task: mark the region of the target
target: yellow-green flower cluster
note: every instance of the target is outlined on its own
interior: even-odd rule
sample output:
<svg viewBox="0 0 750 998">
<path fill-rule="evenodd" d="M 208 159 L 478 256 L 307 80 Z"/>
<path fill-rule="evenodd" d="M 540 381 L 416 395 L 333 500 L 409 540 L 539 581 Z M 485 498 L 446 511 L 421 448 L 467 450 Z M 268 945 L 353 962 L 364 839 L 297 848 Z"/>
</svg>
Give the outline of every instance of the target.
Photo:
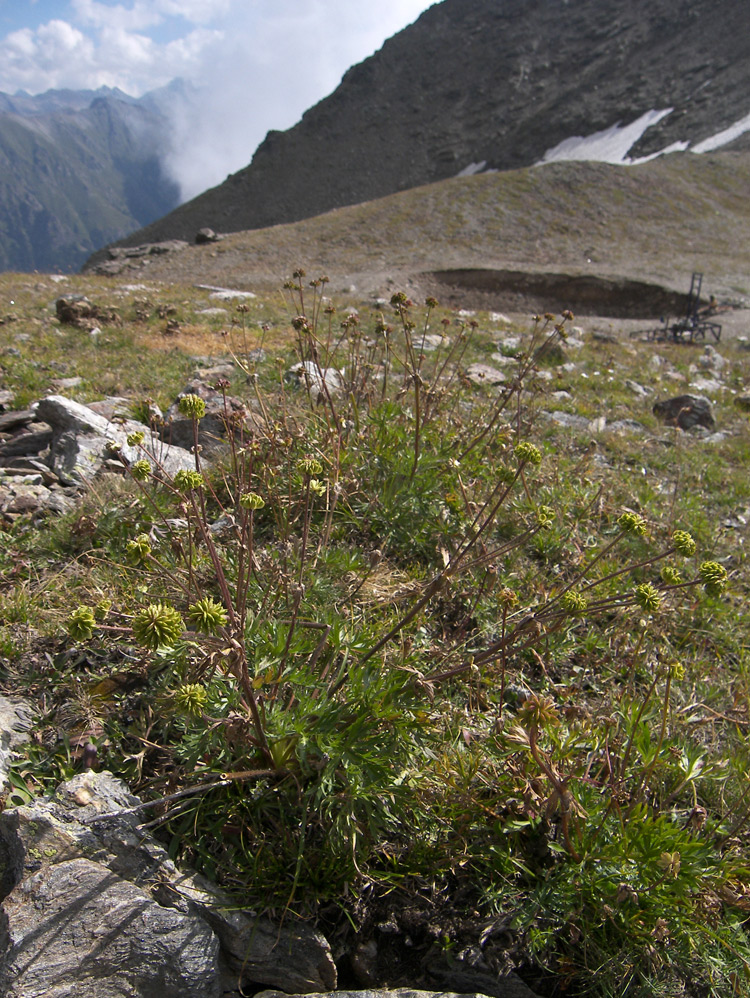
<svg viewBox="0 0 750 998">
<path fill-rule="evenodd" d="M 127 444 L 132 447 L 136 447 L 143 443 L 145 436 L 142 431 L 136 431 L 127 435 L 126 440 Z"/>
<path fill-rule="evenodd" d="M 660 575 L 663 582 L 668 585 L 678 585 L 682 583 L 682 576 L 679 570 L 673 566 L 666 565 L 662 567 Z"/>
<path fill-rule="evenodd" d="M 704 561 L 699 568 L 699 577 L 703 585 L 705 591 L 709 596 L 716 597 L 720 596 L 724 591 L 728 583 L 728 577 L 726 569 L 716 561 Z"/>
<path fill-rule="evenodd" d="M 129 469 L 132 476 L 136 481 L 146 481 L 149 477 L 151 473 L 151 465 L 149 461 L 145 459 L 141 459 L 132 463 Z"/>
<path fill-rule="evenodd" d="M 568 591 L 561 597 L 560 604 L 563 610 L 572 615 L 579 616 L 585 614 L 588 608 L 588 602 L 585 597 L 578 593 L 572 591 Z"/>
<path fill-rule="evenodd" d="M 191 419 L 199 420 L 205 415 L 206 409 L 205 401 L 195 394 L 190 393 L 181 397 L 178 402 L 178 409 L 181 414 Z"/>
<path fill-rule="evenodd" d="M 187 612 L 188 619 L 194 630 L 206 634 L 216 634 L 219 629 L 226 625 L 228 617 L 226 609 L 211 597 L 205 597 L 190 606 Z"/>
<path fill-rule="evenodd" d="M 258 494 L 254 492 L 248 492 L 240 494 L 239 503 L 242 508 L 253 511 L 265 507 L 265 500 Z"/>
<path fill-rule="evenodd" d="M 539 448 L 527 441 L 522 441 L 515 446 L 515 453 L 519 461 L 523 463 L 528 463 L 538 467 L 541 464 L 542 456 Z"/>
<path fill-rule="evenodd" d="M 685 675 L 685 667 L 678 661 L 672 661 L 668 667 L 668 674 L 671 680 L 679 681 L 683 679 Z"/>
<path fill-rule="evenodd" d="M 175 644 L 184 631 L 184 623 L 179 613 L 172 607 L 166 604 L 156 603 L 150 605 L 137 613 L 132 622 L 133 635 L 138 644 L 154 651 L 164 647 L 169 647 Z"/>
<path fill-rule="evenodd" d="M 208 700 L 208 695 L 205 689 L 197 683 L 189 683 L 181 686 L 173 693 L 174 700 L 178 710 L 193 717 L 200 717 L 204 711 Z"/>
<path fill-rule="evenodd" d="M 322 474 L 323 467 L 320 461 L 312 457 L 307 457 L 300 460 L 297 465 L 298 471 L 304 475 L 314 477 Z"/>
<path fill-rule="evenodd" d="M 673 545 L 677 553 L 685 557 L 690 557 L 695 554 L 696 548 L 696 544 L 693 538 L 687 531 L 681 530 L 675 530 L 672 536 Z"/>
<path fill-rule="evenodd" d="M 654 612 L 659 609 L 661 602 L 661 597 L 657 589 L 651 583 L 642 583 L 636 586 L 634 593 L 636 602 L 643 610 L 650 612 Z"/>
<path fill-rule="evenodd" d="M 634 512 L 626 511 L 621 514 L 617 521 L 618 525 L 623 532 L 633 534 L 637 536 L 645 536 L 647 529 L 647 524 L 644 518 Z"/>
<path fill-rule="evenodd" d="M 67 618 L 66 627 L 67 631 L 71 638 L 78 641 L 89 641 L 93 634 L 93 629 L 96 623 L 94 610 L 87 606 L 81 605 L 72 611 Z"/>
<path fill-rule="evenodd" d="M 200 489 L 204 483 L 203 477 L 199 472 L 191 470 L 180 469 L 175 474 L 173 478 L 174 487 L 181 493 L 186 493 Z"/>
<path fill-rule="evenodd" d="M 126 560 L 131 566 L 139 567 L 147 564 L 151 551 L 151 546 L 149 536 L 143 533 L 127 543 L 126 550 Z"/>
<path fill-rule="evenodd" d="M 538 508 L 536 515 L 538 525 L 544 529 L 549 529 L 554 525 L 555 519 L 555 512 L 553 508 L 549 506 L 544 505 Z"/>
</svg>

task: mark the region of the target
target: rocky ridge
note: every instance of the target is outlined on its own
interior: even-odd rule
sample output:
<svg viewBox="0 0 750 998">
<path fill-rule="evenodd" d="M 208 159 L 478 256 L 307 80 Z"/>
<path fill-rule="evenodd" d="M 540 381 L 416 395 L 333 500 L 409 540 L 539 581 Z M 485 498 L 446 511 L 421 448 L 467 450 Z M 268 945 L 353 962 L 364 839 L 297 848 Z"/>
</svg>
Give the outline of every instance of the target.
<svg viewBox="0 0 750 998">
<path fill-rule="evenodd" d="M 652 112 L 671 112 L 652 116 L 643 136 L 635 135 L 628 154 L 643 157 L 678 143 L 696 145 L 746 117 L 750 111 L 750 42 L 743 0 L 573 0 L 443 0 L 386 43 L 378 53 L 349 70 L 334 93 L 307 112 L 296 126 L 285 132 L 271 132 L 257 150 L 250 165 L 157 222 L 121 240 L 118 246 L 192 238 L 202 226 L 228 233 L 288 222 L 465 173 L 520 168 L 541 161 L 548 150 L 573 136 L 584 136 L 631 123 Z"/>
</svg>

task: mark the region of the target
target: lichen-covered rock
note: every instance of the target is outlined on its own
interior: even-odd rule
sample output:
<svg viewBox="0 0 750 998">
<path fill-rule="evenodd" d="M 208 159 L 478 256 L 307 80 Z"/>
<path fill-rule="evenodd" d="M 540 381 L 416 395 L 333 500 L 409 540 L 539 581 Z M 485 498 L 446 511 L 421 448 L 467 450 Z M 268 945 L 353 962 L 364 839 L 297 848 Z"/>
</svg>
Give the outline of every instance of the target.
<svg viewBox="0 0 750 998">
<path fill-rule="evenodd" d="M 207 923 L 195 914 L 161 906 L 148 891 L 122 879 L 100 863 L 81 858 L 59 862 L 25 879 L 5 902 L 5 951 L 0 963 L 0 992 L 8 998 L 137 998 L 217 998 L 220 993 L 218 970 L 219 942 Z"/>
<path fill-rule="evenodd" d="M 653 407 L 653 412 L 655 416 L 668 425 L 676 426 L 683 430 L 687 430 L 695 426 L 702 426 L 708 429 L 712 429 L 716 426 L 710 403 L 705 397 L 686 394 L 670 399 L 656 402 Z"/>
<path fill-rule="evenodd" d="M 244 984 L 258 983 L 288 991 L 320 991 L 336 987 L 336 970 L 327 941 L 307 924 L 290 921 L 282 927 L 241 909 L 211 882 L 193 872 L 178 870 L 163 847 L 139 826 L 149 809 L 129 792 L 125 784 L 108 773 L 87 771 L 62 784 L 51 798 L 0 813 L 0 895 L 5 913 L 8 951 L 0 984 L 20 974 L 21 985 L 6 993 L 14 998 L 71 997 L 80 998 L 143 998 L 191 995 L 211 996 Z M 72 971 L 65 984 L 62 969 L 75 940 L 79 956 L 99 944 L 104 962 L 113 966 L 111 977 L 102 972 L 88 991 L 79 989 Z M 124 923 L 134 923 L 137 939 L 115 945 L 107 936 L 93 936 L 89 926 L 108 925 L 121 909 Z M 131 948 L 144 968 L 142 976 L 133 978 L 141 990 L 132 990 L 131 973 L 117 946 Z M 166 975 L 163 981 L 152 977 L 151 948 L 162 955 Z M 53 979 L 43 975 L 35 965 L 54 960 L 60 973 Z M 92 895 L 106 895 L 102 908 L 92 907 Z M 183 973 L 182 990 L 169 990 L 178 975 Z M 41 921 L 31 922 L 26 908 L 33 907 Z M 66 898 L 65 909 L 52 903 L 57 894 Z M 65 950 L 58 958 L 55 940 Z M 41 945 L 50 951 L 43 957 Z"/>
</svg>

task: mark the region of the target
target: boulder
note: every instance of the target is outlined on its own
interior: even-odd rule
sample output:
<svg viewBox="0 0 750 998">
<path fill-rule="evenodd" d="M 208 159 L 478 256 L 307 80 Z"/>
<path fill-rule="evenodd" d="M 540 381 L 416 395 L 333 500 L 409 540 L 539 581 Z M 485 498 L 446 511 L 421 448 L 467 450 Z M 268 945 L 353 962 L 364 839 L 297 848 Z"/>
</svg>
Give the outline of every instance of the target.
<svg viewBox="0 0 750 998">
<path fill-rule="evenodd" d="M 74 993 L 79 998 L 144 998 L 158 993 L 161 998 L 219 998 L 218 940 L 207 923 L 198 917 L 161 906 L 146 890 L 126 881 L 101 864 L 81 857 L 56 863 L 47 870 L 27 877 L 4 903 L 6 950 L 0 966 L 0 992 L 8 998 L 67 998 Z"/>
<path fill-rule="evenodd" d="M 312 360 L 294 364 L 287 373 L 286 377 L 290 380 L 297 380 L 306 386 L 312 399 L 316 402 L 321 402 L 325 400 L 326 394 L 333 396 L 340 393 L 343 387 L 343 373 L 333 368 L 319 368 Z"/>
<path fill-rule="evenodd" d="M 204 455 L 210 455 L 226 447 L 229 424 L 237 434 L 260 428 L 261 422 L 240 399 L 230 396 L 224 397 L 223 393 L 200 378 L 195 378 L 185 388 L 179 397 L 193 393 L 205 402 L 206 413 L 199 423 L 198 441 Z M 194 444 L 192 419 L 186 417 L 179 411 L 179 398 L 167 411 L 160 431 L 163 440 L 172 446 L 189 450 Z"/>
<path fill-rule="evenodd" d="M 195 244 L 200 245 L 217 242 L 221 238 L 215 231 L 208 227 L 205 227 L 198 230 L 195 236 Z"/>
<path fill-rule="evenodd" d="M 716 426 L 710 403 L 705 397 L 686 394 L 671 399 L 659 401 L 655 403 L 652 410 L 655 416 L 667 425 L 676 426 L 686 431 L 695 426 L 702 426 L 710 430 Z"/>
<path fill-rule="evenodd" d="M 178 870 L 163 847 L 139 826 L 140 814 L 149 809 L 110 773 L 87 771 L 61 785 L 52 798 L 0 813 L 0 896 L 3 900 L 0 967 L 0 993 L 13 998 L 151 998 L 158 993 L 159 998 L 213 998 L 246 985 L 261 984 L 288 992 L 330 991 L 336 987 L 336 970 L 327 941 L 307 925 L 289 920 L 281 927 L 244 909 L 199 874 Z"/>
<path fill-rule="evenodd" d="M 195 469 L 194 458 L 188 450 L 175 446 L 159 444 L 154 450 L 149 446 L 150 428 L 133 420 L 122 420 L 114 423 L 88 407 L 59 395 L 51 395 L 37 402 L 35 408 L 36 416 L 50 426 L 52 431 L 49 461 L 50 467 L 64 485 L 80 485 L 95 476 L 105 463 L 118 449 L 127 461 L 133 461 L 150 456 L 166 474 L 172 475 L 179 469 Z M 145 433 L 144 447 L 127 444 L 127 436 L 136 431 Z"/>
<path fill-rule="evenodd" d="M 505 373 L 489 365 L 481 363 L 473 363 L 467 368 L 466 375 L 467 379 L 474 384 L 492 386 L 496 386 L 505 382 L 506 378 Z"/>
</svg>

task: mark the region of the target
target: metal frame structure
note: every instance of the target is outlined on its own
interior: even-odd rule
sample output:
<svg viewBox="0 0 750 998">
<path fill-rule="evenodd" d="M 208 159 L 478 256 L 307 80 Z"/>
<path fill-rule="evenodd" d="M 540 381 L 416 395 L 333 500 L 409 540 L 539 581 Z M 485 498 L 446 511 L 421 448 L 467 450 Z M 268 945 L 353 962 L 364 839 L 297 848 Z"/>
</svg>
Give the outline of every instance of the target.
<svg viewBox="0 0 750 998">
<path fill-rule="evenodd" d="M 721 324 L 708 320 L 713 310 L 713 304 L 701 306 L 700 296 L 703 278 L 703 273 L 693 272 L 684 317 L 673 321 L 669 318 L 662 318 L 660 326 L 645 331 L 646 338 L 651 341 L 671 341 L 679 343 L 687 343 L 704 342 L 709 335 L 716 342 L 720 341 L 722 328 Z"/>
</svg>

